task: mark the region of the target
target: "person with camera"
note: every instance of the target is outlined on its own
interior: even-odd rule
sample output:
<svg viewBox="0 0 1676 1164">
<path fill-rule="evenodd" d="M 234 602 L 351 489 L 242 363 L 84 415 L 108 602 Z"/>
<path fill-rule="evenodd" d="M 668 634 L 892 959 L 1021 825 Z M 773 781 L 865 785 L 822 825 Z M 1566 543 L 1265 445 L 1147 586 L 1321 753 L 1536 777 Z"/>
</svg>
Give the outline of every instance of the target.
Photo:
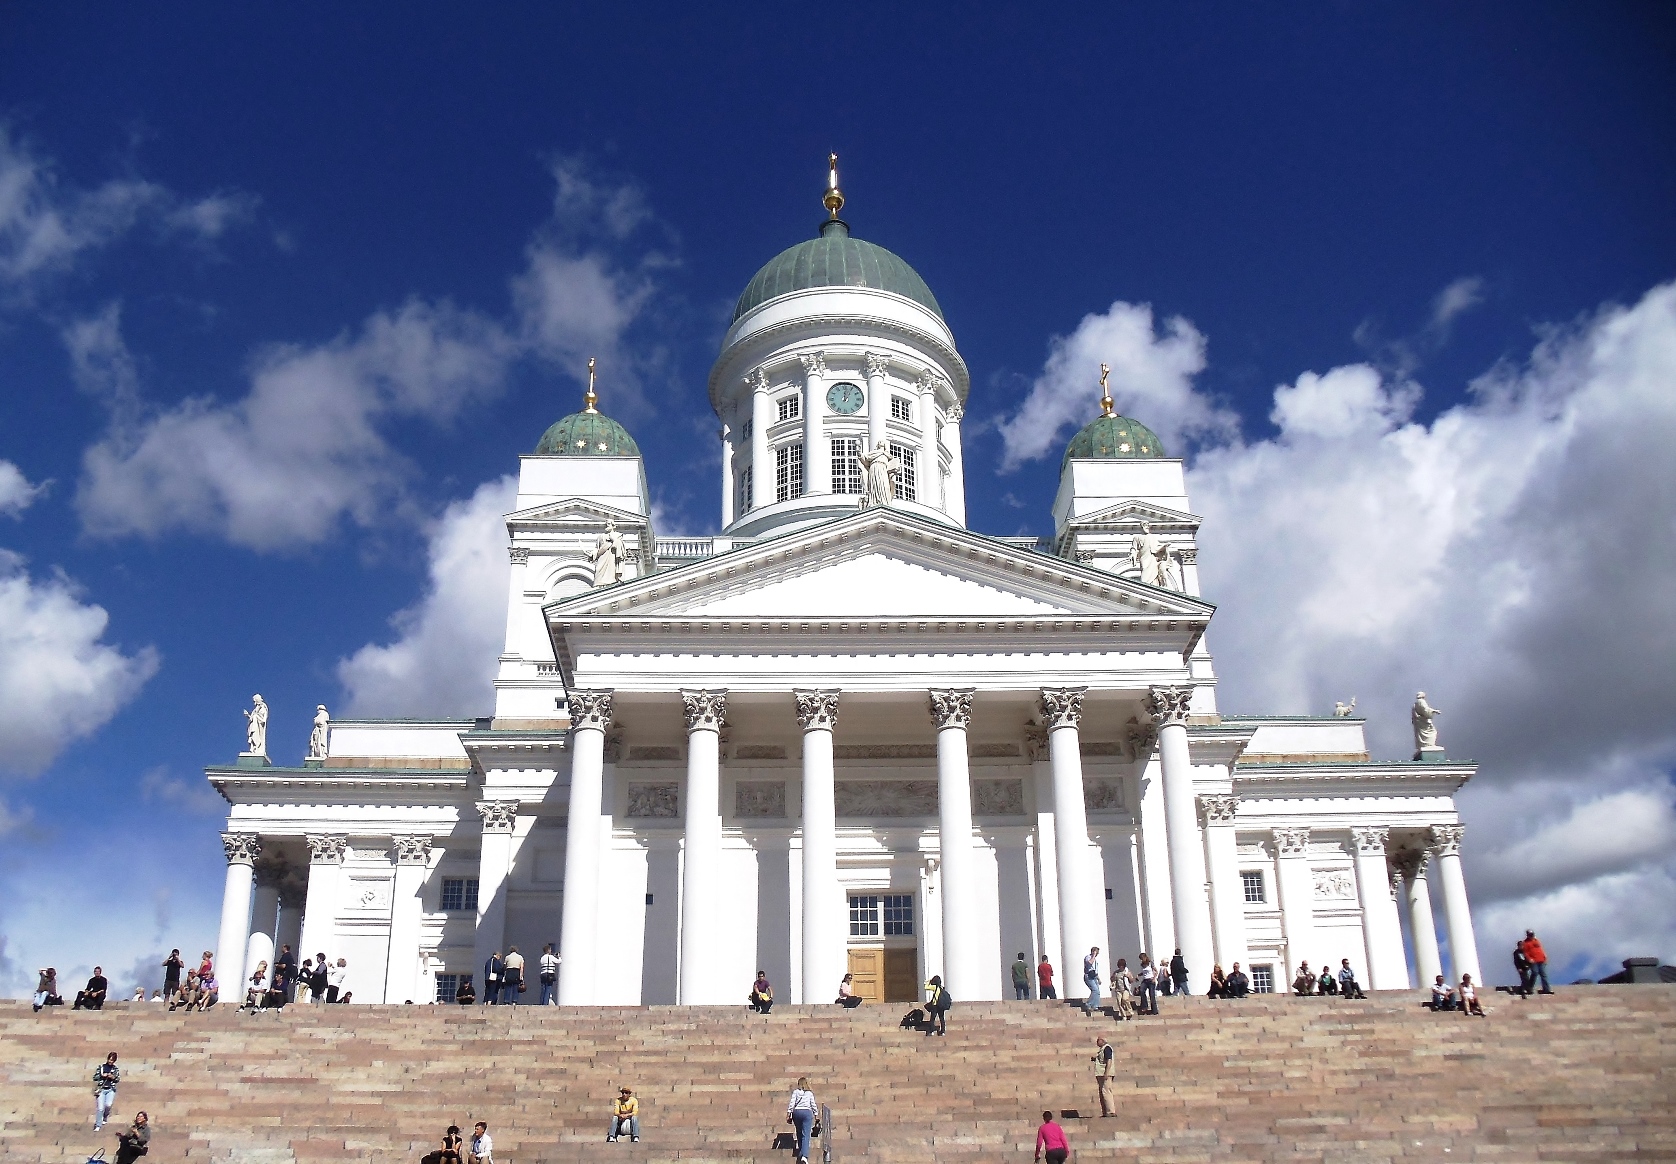
<svg viewBox="0 0 1676 1164">
<path fill-rule="evenodd" d="M 118 1149 L 114 1164 L 130 1164 L 149 1153 L 150 1130 L 148 1115 L 144 1110 L 135 1114 L 134 1122 L 129 1128 L 118 1134 Z"/>
<path fill-rule="evenodd" d="M 164 997 L 173 998 L 178 992 L 184 971 L 184 961 L 178 948 L 173 950 L 162 965 L 165 972 L 165 980 L 163 989 Z"/>
<path fill-rule="evenodd" d="M 553 943 L 547 943 L 539 962 L 539 976 L 541 987 L 540 1005 L 557 1005 L 557 993 L 556 986 L 561 962 L 561 958 L 556 953 Z"/>
<path fill-rule="evenodd" d="M 116 1052 L 111 1052 L 104 1063 L 97 1067 L 93 1073 L 93 1092 L 96 1105 L 93 1129 L 96 1132 L 102 1129 L 114 1104 L 118 1087 L 120 1083 L 120 1071 L 117 1064 L 118 1056 Z"/>
</svg>

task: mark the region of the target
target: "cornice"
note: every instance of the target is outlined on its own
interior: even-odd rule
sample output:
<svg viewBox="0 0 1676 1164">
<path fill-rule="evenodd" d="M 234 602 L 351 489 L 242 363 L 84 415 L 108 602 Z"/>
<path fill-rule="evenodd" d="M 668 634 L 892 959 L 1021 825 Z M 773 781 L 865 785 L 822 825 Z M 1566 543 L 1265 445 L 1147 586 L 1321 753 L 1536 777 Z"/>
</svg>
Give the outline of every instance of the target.
<svg viewBox="0 0 1676 1164">
<path fill-rule="evenodd" d="M 1386 784 L 1423 785 L 1430 784 L 1443 786 L 1452 791 L 1464 786 L 1476 773 L 1477 765 L 1469 762 L 1451 764 L 1399 761 L 1376 763 L 1346 761 L 1338 762 L 1298 764 L 1238 764 L 1231 775 L 1236 789 L 1269 788 L 1294 788 L 1305 785 Z"/>
<path fill-rule="evenodd" d="M 471 769 L 374 769 L 269 768 L 265 769 L 206 768 L 206 777 L 230 804 L 234 802 L 228 790 L 253 791 L 292 789 L 384 789 L 392 791 L 407 791 L 427 789 L 456 790 L 466 788 L 474 775 Z"/>
</svg>

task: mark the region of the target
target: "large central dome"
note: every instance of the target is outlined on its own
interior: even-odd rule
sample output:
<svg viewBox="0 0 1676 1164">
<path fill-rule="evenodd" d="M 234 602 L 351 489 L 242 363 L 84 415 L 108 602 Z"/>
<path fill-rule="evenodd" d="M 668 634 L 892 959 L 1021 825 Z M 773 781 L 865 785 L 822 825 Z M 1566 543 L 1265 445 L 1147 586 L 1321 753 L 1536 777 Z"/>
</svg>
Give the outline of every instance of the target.
<svg viewBox="0 0 1676 1164">
<path fill-rule="evenodd" d="M 942 319 L 940 308 L 926 283 L 912 267 L 888 249 L 851 237 L 846 223 L 836 219 L 824 223 L 819 237 L 790 247 L 763 266 L 753 277 L 738 300 L 733 317 L 734 322 L 768 300 L 800 290 L 829 287 L 865 287 L 896 293 L 912 300 Z"/>
</svg>

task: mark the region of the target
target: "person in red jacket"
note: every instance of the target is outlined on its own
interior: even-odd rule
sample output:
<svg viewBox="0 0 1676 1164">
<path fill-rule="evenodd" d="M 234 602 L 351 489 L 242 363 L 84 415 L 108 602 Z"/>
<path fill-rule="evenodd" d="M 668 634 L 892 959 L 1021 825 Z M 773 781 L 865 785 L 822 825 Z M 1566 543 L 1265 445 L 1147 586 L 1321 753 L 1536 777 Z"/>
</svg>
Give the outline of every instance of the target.
<svg viewBox="0 0 1676 1164">
<path fill-rule="evenodd" d="M 1054 971 L 1047 955 L 1044 953 L 1037 967 L 1037 974 L 1039 986 L 1038 997 L 1043 1000 L 1058 999 L 1054 985 Z"/>
<path fill-rule="evenodd" d="M 1043 1111 L 1042 1116 L 1043 1122 L 1038 1129 L 1034 1159 L 1039 1162 L 1043 1160 L 1045 1155 L 1046 1164 L 1064 1164 L 1069 1155 L 1069 1146 L 1062 1128 L 1053 1121 L 1052 1111 Z"/>
<path fill-rule="evenodd" d="M 1520 943 L 1520 948 L 1529 964 L 1532 985 L 1540 979 L 1541 987 L 1539 994 L 1552 994 L 1546 966 L 1547 958 L 1542 946 L 1533 931 L 1527 929 L 1524 941 Z"/>
</svg>

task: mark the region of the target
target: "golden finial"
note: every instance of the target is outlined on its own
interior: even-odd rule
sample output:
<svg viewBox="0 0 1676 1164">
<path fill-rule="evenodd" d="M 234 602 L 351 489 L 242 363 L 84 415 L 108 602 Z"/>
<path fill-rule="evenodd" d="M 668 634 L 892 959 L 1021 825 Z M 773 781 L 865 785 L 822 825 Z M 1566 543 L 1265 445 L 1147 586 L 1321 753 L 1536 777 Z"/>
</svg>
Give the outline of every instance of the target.
<svg viewBox="0 0 1676 1164">
<path fill-rule="evenodd" d="M 588 386 L 585 398 L 585 406 L 583 411 L 587 413 L 597 413 L 596 403 L 598 398 L 595 389 L 595 358 L 590 357 L 588 361 Z"/>
<path fill-rule="evenodd" d="M 831 219 L 837 220 L 839 212 L 845 204 L 845 198 L 838 187 L 837 153 L 829 153 L 829 180 L 828 187 L 823 198 L 823 204 L 830 212 Z"/>
<path fill-rule="evenodd" d="M 1110 371 L 1108 364 L 1102 363 L 1099 383 L 1102 390 L 1101 404 L 1102 416 L 1109 418 L 1115 416 L 1114 401 L 1110 393 L 1108 382 Z"/>
</svg>

